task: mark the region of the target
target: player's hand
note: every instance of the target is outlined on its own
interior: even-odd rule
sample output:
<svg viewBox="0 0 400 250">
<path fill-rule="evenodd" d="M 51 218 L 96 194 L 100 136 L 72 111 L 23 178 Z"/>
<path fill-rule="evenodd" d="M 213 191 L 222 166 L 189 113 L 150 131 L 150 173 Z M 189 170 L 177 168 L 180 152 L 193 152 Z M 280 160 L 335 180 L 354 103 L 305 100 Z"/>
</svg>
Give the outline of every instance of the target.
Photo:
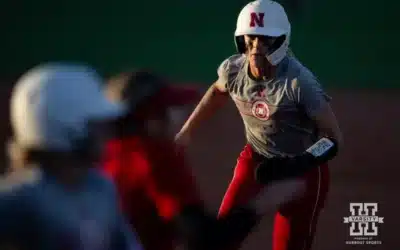
<svg viewBox="0 0 400 250">
<path fill-rule="evenodd" d="M 180 131 L 180 132 L 176 134 L 175 138 L 175 142 L 178 146 L 187 147 L 189 144 L 191 140 L 191 136 L 189 132 L 185 131 Z"/>
<path fill-rule="evenodd" d="M 291 157 L 276 157 L 263 160 L 258 166 L 255 171 L 255 177 L 258 182 L 264 184 L 268 184 L 272 182 L 301 176 L 311 169 L 319 166 L 335 157 L 338 150 L 336 141 L 329 138 L 322 138 L 304 152 L 302 154 Z"/>
</svg>

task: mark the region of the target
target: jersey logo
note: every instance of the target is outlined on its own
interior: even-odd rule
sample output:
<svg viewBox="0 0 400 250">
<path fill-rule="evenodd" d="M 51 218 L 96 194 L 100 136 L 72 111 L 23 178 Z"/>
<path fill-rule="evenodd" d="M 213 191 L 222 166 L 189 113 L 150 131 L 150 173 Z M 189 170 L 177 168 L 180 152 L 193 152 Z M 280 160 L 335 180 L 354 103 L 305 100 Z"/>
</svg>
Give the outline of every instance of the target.
<svg viewBox="0 0 400 250">
<path fill-rule="evenodd" d="M 260 13 L 252 12 L 250 14 L 250 27 L 255 27 L 257 25 L 259 27 L 264 27 L 264 13 Z"/>
<path fill-rule="evenodd" d="M 255 101 L 252 105 L 251 111 L 253 115 L 254 116 L 258 119 L 264 121 L 268 120 L 269 118 L 270 112 L 267 103 L 264 101 Z"/>
</svg>

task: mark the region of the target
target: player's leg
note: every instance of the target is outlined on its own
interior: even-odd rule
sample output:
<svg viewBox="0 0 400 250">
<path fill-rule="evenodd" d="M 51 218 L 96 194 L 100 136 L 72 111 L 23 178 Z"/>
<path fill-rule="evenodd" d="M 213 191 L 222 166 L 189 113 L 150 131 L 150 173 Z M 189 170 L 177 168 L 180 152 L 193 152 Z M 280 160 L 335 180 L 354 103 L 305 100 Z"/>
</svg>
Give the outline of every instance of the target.
<svg viewBox="0 0 400 250">
<path fill-rule="evenodd" d="M 219 210 L 219 217 L 226 217 L 234 208 L 246 206 L 252 206 L 260 215 L 273 210 L 274 211 L 282 204 L 295 199 L 301 195 L 304 191 L 305 181 L 301 179 L 292 179 L 275 182 L 267 186 L 261 185 L 255 180 L 255 169 L 257 164 L 264 158 L 251 150 L 251 146 L 246 145 L 244 149 L 239 156 L 236 167 L 234 171 L 234 175 L 226 192 Z"/>
<path fill-rule="evenodd" d="M 329 187 L 329 170 L 326 165 L 312 170 L 303 177 L 306 182 L 306 191 L 303 197 L 282 205 L 276 214 L 275 218 L 273 234 L 273 250 L 310 250 L 312 245 L 313 240 L 320 212 L 324 206 Z"/>
<path fill-rule="evenodd" d="M 254 155 L 250 145 L 246 145 L 238 158 L 233 177 L 226 191 L 219 209 L 218 217 L 222 217 L 227 216 L 232 209 L 238 206 L 245 206 L 262 190 L 263 186 L 257 183 L 254 177 L 254 169 L 257 162 L 253 159 Z"/>
<path fill-rule="evenodd" d="M 219 210 L 218 217 L 221 219 L 226 218 L 233 213 L 235 209 L 249 206 L 250 202 L 259 194 L 263 187 L 263 186 L 257 183 L 254 177 L 254 169 L 257 162 L 255 155 L 250 146 L 251 145 L 246 145 L 238 158 L 233 177 L 224 196 Z M 247 234 L 245 232 L 242 237 L 238 237 L 237 242 L 233 243 L 230 249 L 238 249 L 245 238 L 246 238 Z"/>
</svg>

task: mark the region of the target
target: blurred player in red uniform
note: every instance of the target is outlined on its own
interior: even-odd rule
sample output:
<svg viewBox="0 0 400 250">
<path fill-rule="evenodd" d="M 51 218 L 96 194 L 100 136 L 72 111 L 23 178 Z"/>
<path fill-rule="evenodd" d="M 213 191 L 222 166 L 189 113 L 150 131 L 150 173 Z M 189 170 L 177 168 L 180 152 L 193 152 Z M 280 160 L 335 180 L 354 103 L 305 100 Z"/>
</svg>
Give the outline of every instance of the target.
<svg viewBox="0 0 400 250">
<path fill-rule="evenodd" d="M 132 224 L 136 225 L 138 234 L 146 249 L 173 249 L 176 245 L 172 222 L 177 213 L 186 205 L 202 206 L 202 202 L 199 196 L 190 171 L 186 166 L 184 156 L 175 146 L 167 132 L 170 125 L 168 108 L 172 105 L 181 105 L 198 100 L 199 95 L 195 89 L 173 89 L 162 79 L 145 71 L 124 73 L 112 78 L 107 87 L 107 93 L 112 100 L 119 101 L 127 101 L 134 111 L 116 123 L 116 137 L 108 143 L 104 168 L 105 172 L 115 181 L 120 194 L 123 206 Z"/>
<path fill-rule="evenodd" d="M 216 237 L 218 228 L 216 216 L 207 213 L 199 193 L 191 170 L 186 163 L 183 152 L 176 147 L 173 137 L 168 128 L 173 122 L 169 116 L 169 108 L 197 102 L 201 96 L 197 89 L 171 86 L 165 79 L 147 71 L 139 70 L 120 74 L 110 80 L 107 89 L 107 93 L 111 100 L 127 103 L 131 108 L 128 115 L 116 122 L 116 137 L 108 143 L 103 170 L 115 181 L 121 197 L 122 205 L 137 233 L 145 250 L 161 250 L 175 249 L 178 242 L 184 242 L 189 249 L 206 249 L 217 248 L 217 240 L 226 241 L 221 237 Z M 233 228 L 229 223 L 224 225 Z"/>
</svg>

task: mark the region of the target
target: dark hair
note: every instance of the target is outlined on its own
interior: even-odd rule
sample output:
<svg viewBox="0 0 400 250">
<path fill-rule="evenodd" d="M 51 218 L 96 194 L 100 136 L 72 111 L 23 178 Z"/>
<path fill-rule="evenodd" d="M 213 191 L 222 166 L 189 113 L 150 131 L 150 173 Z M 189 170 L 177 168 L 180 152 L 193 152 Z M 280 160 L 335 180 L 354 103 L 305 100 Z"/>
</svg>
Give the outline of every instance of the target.
<svg viewBox="0 0 400 250">
<path fill-rule="evenodd" d="M 118 74 L 110 79 L 107 87 L 109 90 L 114 92 L 113 95 L 118 101 L 122 101 L 126 102 L 133 108 L 144 100 L 155 95 L 161 88 L 167 84 L 167 82 L 165 78 L 151 71 L 144 69 L 134 69 L 136 70 L 126 71 Z"/>
<path fill-rule="evenodd" d="M 154 108 L 151 104 L 153 100 L 157 99 L 157 95 L 162 88 L 168 84 L 167 79 L 150 70 L 144 69 L 134 69 L 132 70 L 122 72 L 113 77 L 111 77 L 107 84 L 107 90 L 114 100 L 125 102 L 129 107 L 129 112 L 123 117 L 115 121 L 114 128 L 115 128 L 114 135 L 118 137 L 134 133 L 143 133 L 144 131 L 142 125 L 144 121 L 142 115 L 147 114 L 149 110 L 153 110 Z M 160 110 L 162 109 L 158 108 L 156 109 Z"/>
</svg>

